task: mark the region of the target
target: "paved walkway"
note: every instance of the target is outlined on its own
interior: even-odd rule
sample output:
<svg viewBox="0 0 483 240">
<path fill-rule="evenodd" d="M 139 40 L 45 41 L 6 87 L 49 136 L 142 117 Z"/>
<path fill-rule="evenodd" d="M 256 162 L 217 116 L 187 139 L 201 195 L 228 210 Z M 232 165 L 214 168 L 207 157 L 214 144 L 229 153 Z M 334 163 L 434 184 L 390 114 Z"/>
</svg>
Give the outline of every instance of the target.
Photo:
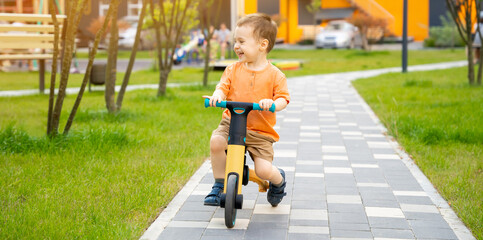
<svg viewBox="0 0 483 240">
<path fill-rule="evenodd" d="M 288 194 L 277 208 L 271 207 L 266 199 L 266 193 L 258 193 L 256 183 L 251 183 L 243 188 L 244 200 L 243 210 L 238 210 L 236 225 L 232 230 L 224 227 L 224 208 L 203 206 L 204 196 L 210 191 L 213 181 L 210 162 L 206 161 L 140 239 L 334 239 L 475 239 L 470 233 L 413 162 L 390 137 L 384 136 L 385 130 L 371 110 L 349 82 L 357 78 L 373 76 L 386 72 L 400 71 L 400 68 L 387 69 L 292 78 L 288 81 L 292 99 L 287 109 L 277 114 L 277 130 L 281 136 L 281 141 L 275 144 L 275 165 L 284 169 L 286 173 Z M 409 71 L 450 67 L 464 62 L 447 65 L 441 64 L 411 67 Z"/>
</svg>

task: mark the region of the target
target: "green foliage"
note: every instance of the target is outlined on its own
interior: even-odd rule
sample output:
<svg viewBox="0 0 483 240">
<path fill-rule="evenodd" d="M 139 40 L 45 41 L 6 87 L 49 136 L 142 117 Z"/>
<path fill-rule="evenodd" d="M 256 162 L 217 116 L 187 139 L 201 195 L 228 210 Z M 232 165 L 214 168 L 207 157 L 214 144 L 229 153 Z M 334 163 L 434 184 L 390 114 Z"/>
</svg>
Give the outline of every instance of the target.
<svg viewBox="0 0 483 240">
<path fill-rule="evenodd" d="M 483 208 L 481 204 L 483 200 L 483 174 L 483 147 L 483 88 L 470 86 L 465 81 L 466 67 L 460 68 L 402 74 L 398 73 L 388 74 L 372 78 L 357 80 L 353 84 L 385 125 L 390 135 L 394 136 L 402 146 L 413 158 L 419 167 L 431 181 L 442 195 L 449 203 L 463 221 L 471 230 L 477 239 L 483 239 Z"/>
<path fill-rule="evenodd" d="M 464 46 L 464 42 L 459 34 L 456 26 L 448 11 L 445 16 L 440 16 L 442 26 L 437 26 L 431 27 L 429 33 L 429 37 L 424 40 L 424 47 L 460 47 Z"/>
</svg>

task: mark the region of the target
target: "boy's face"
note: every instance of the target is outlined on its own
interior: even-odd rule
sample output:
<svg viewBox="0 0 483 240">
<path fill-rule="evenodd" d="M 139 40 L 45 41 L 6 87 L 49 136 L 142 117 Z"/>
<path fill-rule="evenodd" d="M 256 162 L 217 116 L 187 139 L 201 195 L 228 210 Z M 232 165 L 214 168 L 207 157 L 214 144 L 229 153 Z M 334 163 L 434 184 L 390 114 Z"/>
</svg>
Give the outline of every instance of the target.
<svg viewBox="0 0 483 240">
<path fill-rule="evenodd" d="M 234 38 L 235 39 L 234 50 L 238 57 L 241 62 L 245 62 L 249 63 L 254 62 L 260 57 L 262 53 L 265 53 L 266 49 L 264 41 L 260 41 L 255 38 L 253 34 L 253 27 L 245 25 L 246 26 L 241 26 L 236 28 Z"/>
</svg>

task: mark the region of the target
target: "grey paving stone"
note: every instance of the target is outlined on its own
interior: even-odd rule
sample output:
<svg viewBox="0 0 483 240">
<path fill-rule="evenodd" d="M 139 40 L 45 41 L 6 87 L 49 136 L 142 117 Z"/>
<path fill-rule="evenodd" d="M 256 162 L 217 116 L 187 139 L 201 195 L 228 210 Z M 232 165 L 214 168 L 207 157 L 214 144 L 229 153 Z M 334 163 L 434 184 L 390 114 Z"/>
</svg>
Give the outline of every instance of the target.
<svg viewBox="0 0 483 240">
<path fill-rule="evenodd" d="M 195 211 L 181 211 L 176 214 L 176 215 L 173 219 L 173 220 L 178 221 L 204 221 L 209 222 L 211 219 L 214 213 L 210 211 L 211 212 Z"/>
<path fill-rule="evenodd" d="M 341 186 L 343 187 L 335 186 L 327 186 L 326 189 L 327 194 L 332 195 L 359 195 L 359 191 L 357 187 L 355 185 L 353 186 Z"/>
<path fill-rule="evenodd" d="M 259 222 L 255 223 L 250 223 L 247 230 L 245 234 L 245 239 L 258 239 L 262 240 L 271 239 L 285 239 L 287 235 L 288 230 L 288 226 L 287 224 L 283 225 L 279 223 L 268 223 Z"/>
<path fill-rule="evenodd" d="M 404 214 L 408 220 L 417 220 L 434 221 L 438 221 L 442 220 L 442 216 L 440 214 L 434 213 L 428 213 L 410 212 L 404 212 Z"/>
<path fill-rule="evenodd" d="M 387 238 L 406 239 L 414 239 L 414 236 L 411 230 L 391 229 L 386 229 L 372 228 L 372 232 L 375 238 Z"/>
<path fill-rule="evenodd" d="M 373 237 L 372 233 L 369 231 L 360 231 L 342 230 L 332 230 L 331 228 L 330 232 L 331 238 L 363 238 L 372 239 Z"/>
<path fill-rule="evenodd" d="M 330 229 L 335 230 L 343 230 L 362 231 L 370 231 L 370 228 L 368 224 L 362 223 L 347 223 L 331 222 L 329 225 Z"/>
<path fill-rule="evenodd" d="M 262 223 L 260 222 L 267 223 L 275 223 L 280 224 L 283 226 L 287 225 L 288 224 L 289 216 L 288 214 L 253 214 L 250 221 L 252 222 L 250 223 Z"/>
<path fill-rule="evenodd" d="M 323 161 L 324 167 L 342 167 L 349 168 L 351 167 L 351 163 L 349 161 L 333 160 L 325 160 Z"/>
<path fill-rule="evenodd" d="M 389 200 L 371 199 L 362 199 L 364 206 L 369 207 L 378 207 L 395 208 L 400 208 L 399 202 L 398 202 L 395 200 Z"/>
<path fill-rule="evenodd" d="M 368 201 L 374 200 L 389 201 L 396 201 L 396 199 L 393 193 L 387 190 L 385 191 L 381 191 L 380 189 L 385 189 L 380 187 L 379 191 L 360 191 L 361 197 L 365 203 L 365 201 Z"/>
<path fill-rule="evenodd" d="M 326 201 L 307 199 L 309 200 L 292 200 L 291 204 L 291 208 L 294 209 L 327 209 L 327 203 Z"/>
<path fill-rule="evenodd" d="M 206 229 L 201 228 L 187 228 L 167 227 L 169 228 L 165 228 L 157 239 L 159 240 L 172 239 L 200 239 L 204 230 Z"/>
<path fill-rule="evenodd" d="M 433 205 L 433 203 L 429 197 L 425 196 L 396 196 L 396 199 L 401 203 L 408 204 L 427 205 Z"/>
<path fill-rule="evenodd" d="M 288 239 L 291 240 L 326 240 L 330 240 L 330 239 L 329 235 L 319 234 L 313 234 L 295 233 L 289 233 L 288 235 Z"/>
<path fill-rule="evenodd" d="M 441 218 L 442 219 L 437 220 L 435 219 L 431 221 L 421 220 L 408 220 L 409 224 L 413 227 L 416 228 L 450 228 L 448 224 L 445 220 Z"/>
<path fill-rule="evenodd" d="M 243 239 L 244 235 L 246 230 L 238 229 L 231 229 L 225 228 L 227 229 L 206 229 L 203 234 L 203 237 L 207 237 L 209 236 L 213 237 L 216 236 L 225 237 L 225 239 Z"/>
<path fill-rule="evenodd" d="M 250 218 L 252 215 L 253 209 L 237 209 L 237 216 L 236 214 L 237 219 L 250 219 Z M 225 210 L 224 208 L 218 208 L 215 212 L 212 218 L 224 218 Z"/>
<path fill-rule="evenodd" d="M 204 200 L 205 196 L 201 195 L 190 195 L 186 200 L 186 202 L 201 202 L 201 204 Z"/>
<path fill-rule="evenodd" d="M 200 240 L 243 240 L 244 238 L 244 234 L 240 234 L 242 235 L 228 236 L 219 235 L 221 236 L 211 235 L 206 236 L 204 234 Z"/>
<path fill-rule="evenodd" d="M 402 218 L 393 218 L 373 217 L 368 217 L 369 223 L 372 229 L 373 228 L 384 229 L 411 229 L 407 220 Z"/>
<path fill-rule="evenodd" d="M 297 164 L 296 168 L 296 172 L 311 173 L 323 173 L 324 171 L 324 166 L 322 165 L 303 165 Z M 299 159 L 309 159 L 307 158 L 302 158 L 302 157 Z M 318 157 L 319 160 L 322 157 Z M 321 160 L 320 162 L 322 162 Z"/>
<path fill-rule="evenodd" d="M 330 223 L 334 222 L 343 223 L 368 223 L 366 214 L 364 213 L 348 213 L 334 212 L 330 212 L 328 213 L 329 217 L 329 221 Z"/>
<path fill-rule="evenodd" d="M 204 207 L 203 202 L 185 202 L 181 208 L 180 209 L 181 212 L 188 211 L 193 211 L 210 212 L 214 212 L 217 208 L 218 207 L 210 206 L 205 206 Z"/>
<path fill-rule="evenodd" d="M 323 227 L 327 227 L 329 224 L 327 220 L 309 220 L 295 219 L 291 219 L 289 223 L 291 227 L 292 226 L 312 226 Z"/>
<path fill-rule="evenodd" d="M 438 228 L 418 227 L 413 227 L 412 229 L 416 238 L 421 239 L 419 238 L 436 239 L 458 239 L 456 235 L 454 233 L 452 229 L 448 228 Z"/>
<path fill-rule="evenodd" d="M 350 204 L 332 203 L 328 203 L 328 212 L 332 212 L 347 213 L 364 213 L 365 210 L 363 205 L 361 204 Z"/>
</svg>

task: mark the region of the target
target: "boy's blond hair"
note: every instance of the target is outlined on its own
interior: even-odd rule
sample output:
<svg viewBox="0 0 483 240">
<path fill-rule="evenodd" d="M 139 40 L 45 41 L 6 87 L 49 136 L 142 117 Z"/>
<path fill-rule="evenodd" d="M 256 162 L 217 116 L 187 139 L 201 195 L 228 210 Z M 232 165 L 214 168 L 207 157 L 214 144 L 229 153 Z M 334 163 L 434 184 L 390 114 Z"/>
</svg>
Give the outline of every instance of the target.
<svg viewBox="0 0 483 240">
<path fill-rule="evenodd" d="M 248 25 L 253 28 L 253 34 L 256 39 L 259 40 L 267 39 L 268 41 L 267 53 L 269 53 L 274 46 L 277 33 L 277 25 L 267 14 L 261 13 L 256 13 L 252 14 L 249 14 L 237 21 L 237 27 Z"/>
</svg>

